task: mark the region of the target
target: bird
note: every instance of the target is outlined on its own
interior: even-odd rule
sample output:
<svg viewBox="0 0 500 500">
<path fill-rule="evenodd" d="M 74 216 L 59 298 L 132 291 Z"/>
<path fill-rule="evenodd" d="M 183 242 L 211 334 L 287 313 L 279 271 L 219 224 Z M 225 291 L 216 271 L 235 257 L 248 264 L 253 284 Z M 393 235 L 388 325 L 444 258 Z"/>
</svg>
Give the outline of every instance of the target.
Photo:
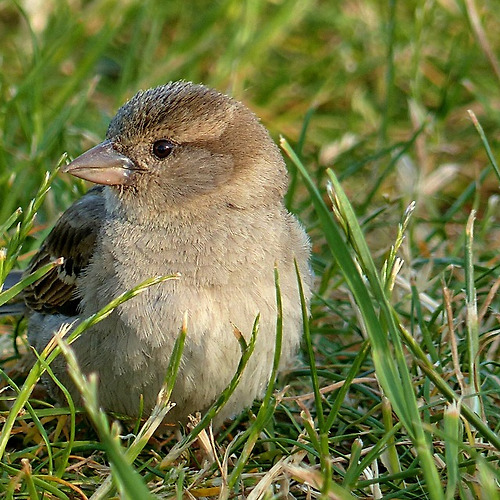
<svg viewBox="0 0 500 500">
<path fill-rule="evenodd" d="M 25 275 L 62 256 L 65 261 L 23 291 L 28 314 L 28 342 L 40 353 L 63 325 L 77 324 L 146 279 L 178 273 L 179 279 L 157 283 L 118 307 L 102 321 L 90 327 L 71 345 L 83 374 L 97 374 L 99 405 L 105 410 L 134 418 L 152 411 L 165 378 L 167 367 L 184 318 L 188 320 L 187 334 L 171 401 L 175 404 L 164 419 L 167 424 L 185 423 L 191 414 L 207 411 L 234 376 L 242 353 L 234 328 L 248 341 L 257 315 L 260 319 L 255 348 L 236 389 L 213 423 L 219 426 L 261 398 L 270 380 L 275 347 L 277 312 L 274 267 L 278 269 L 283 313 L 280 371 L 295 365 L 303 329 L 303 317 L 295 262 L 303 284 L 303 295 L 308 309 L 312 292 L 311 245 L 303 225 L 285 208 L 284 199 L 288 183 L 287 167 L 276 144 L 254 113 L 242 103 L 212 88 L 185 81 L 177 81 L 139 92 L 120 108 L 110 123 L 105 140 L 70 162 L 62 171 L 95 184 L 61 216 L 26 269 Z M 64 357 L 60 356 L 50 365 L 57 378 L 66 386 L 75 402 L 81 402 L 81 396 L 70 378 Z M 58 387 L 49 379 L 45 380 L 50 394 L 63 405 L 64 399 Z"/>
</svg>

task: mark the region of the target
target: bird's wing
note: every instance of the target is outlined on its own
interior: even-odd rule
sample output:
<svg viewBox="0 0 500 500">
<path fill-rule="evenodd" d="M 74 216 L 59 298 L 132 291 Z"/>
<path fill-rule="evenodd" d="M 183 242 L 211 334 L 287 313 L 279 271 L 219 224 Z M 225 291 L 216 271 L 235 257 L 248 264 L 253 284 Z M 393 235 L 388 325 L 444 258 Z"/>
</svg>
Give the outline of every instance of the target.
<svg viewBox="0 0 500 500">
<path fill-rule="evenodd" d="M 67 210 L 62 215 L 30 263 L 25 273 L 30 274 L 42 266 L 60 257 L 64 258 L 63 264 L 54 268 L 37 281 L 25 289 L 24 298 L 28 307 L 35 311 L 52 314 L 57 313 L 68 315 L 77 315 L 80 298 L 76 294 L 76 287 L 78 279 L 83 269 L 88 265 L 93 254 L 96 241 L 103 220 L 104 206 L 103 186 L 96 186 L 90 190 Z"/>
</svg>

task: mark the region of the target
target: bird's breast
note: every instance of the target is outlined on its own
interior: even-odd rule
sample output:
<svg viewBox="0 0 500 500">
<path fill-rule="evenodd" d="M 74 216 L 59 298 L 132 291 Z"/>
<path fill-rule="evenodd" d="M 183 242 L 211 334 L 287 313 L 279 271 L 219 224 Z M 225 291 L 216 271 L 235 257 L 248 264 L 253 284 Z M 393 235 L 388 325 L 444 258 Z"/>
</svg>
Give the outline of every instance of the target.
<svg viewBox="0 0 500 500">
<path fill-rule="evenodd" d="M 90 314 L 97 311 L 121 294 L 130 290 L 151 277 L 180 274 L 179 280 L 171 280 L 155 285 L 120 307 L 120 311 L 131 318 L 131 323 L 135 322 L 135 311 L 148 311 L 147 316 L 168 318 L 177 324 L 182 321 L 182 316 L 185 311 L 197 309 L 200 323 L 210 323 L 215 315 L 229 319 L 228 304 L 249 303 L 251 308 L 244 318 L 245 328 L 250 321 L 247 316 L 251 315 L 253 320 L 258 311 L 260 298 L 265 303 L 274 296 L 273 268 L 275 259 L 270 242 L 273 236 L 268 236 L 265 243 L 253 237 L 245 230 L 232 228 L 227 224 L 171 224 L 155 229 L 134 226 L 126 222 L 118 221 L 107 226 L 98 241 L 95 254 L 99 256 L 90 263 L 81 284 L 80 295 L 85 298 L 84 310 Z M 243 316 L 238 311 L 234 316 Z"/>
</svg>

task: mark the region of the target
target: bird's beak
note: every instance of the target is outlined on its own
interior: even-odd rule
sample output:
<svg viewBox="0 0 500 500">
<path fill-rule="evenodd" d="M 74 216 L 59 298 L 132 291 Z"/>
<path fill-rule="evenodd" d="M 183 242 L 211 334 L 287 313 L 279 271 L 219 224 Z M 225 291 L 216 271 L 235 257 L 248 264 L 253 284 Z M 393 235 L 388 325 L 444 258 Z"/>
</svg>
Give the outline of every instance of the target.
<svg viewBox="0 0 500 500">
<path fill-rule="evenodd" d="M 132 183 L 133 172 L 138 169 L 131 159 L 115 150 L 110 140 L 106 140 L 82 154 L 62 169 L 62 172 L 69 173 L 77 177 L 97 184 L 114 185 L 128 185 Z"/>
</svg>

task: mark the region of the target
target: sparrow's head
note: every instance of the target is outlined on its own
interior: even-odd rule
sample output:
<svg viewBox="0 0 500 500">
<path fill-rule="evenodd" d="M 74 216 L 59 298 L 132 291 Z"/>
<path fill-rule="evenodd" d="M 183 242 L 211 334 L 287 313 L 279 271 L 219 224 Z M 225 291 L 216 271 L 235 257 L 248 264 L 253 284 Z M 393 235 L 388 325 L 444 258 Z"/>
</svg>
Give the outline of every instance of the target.
<svg viewBox="0 0 500 500">
<path fill-rule="evenodd" d="M 268 203 L 275 204 L 283 195 L 286 188 L 287 178 L 283 160 L 277 147 L 253 113 L 242 104 L 227 96 L 204 86 L 185 82 L 174 82 L 163 86 L 139 92 L 121 108 L 110 123 L 106 140 L 74 160 L 63 170 L 85 180 L 114 187 L 121 198 L 160 210 L 204 201 L 208 203 L 219 202 L 239 206 Z"/>
</svg>

